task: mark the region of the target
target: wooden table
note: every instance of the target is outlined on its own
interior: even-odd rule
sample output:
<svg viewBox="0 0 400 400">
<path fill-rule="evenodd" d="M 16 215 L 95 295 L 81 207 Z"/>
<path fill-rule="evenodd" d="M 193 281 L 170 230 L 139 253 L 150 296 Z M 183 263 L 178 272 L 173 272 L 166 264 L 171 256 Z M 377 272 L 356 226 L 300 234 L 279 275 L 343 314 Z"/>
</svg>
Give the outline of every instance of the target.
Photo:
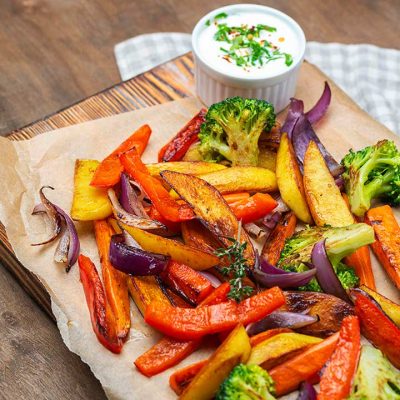
<svg viewBox="0 0 400 400">
<path fill-rule="evenodd" d="M 153 0 L 153 8 L 146 2 L 119 1 L 118 6 L 105 1 L 92 1 L 89 6 L 84 0 L 65 4 L 64 15 L 55 16 L 53 6 L 41 1 L 26 1 L 0 5 L 0 18 L 17 18 L 16 24 L 0 24 L 0 35 L 10 39 L 7 44 L 0 43 L 1 55 L 9 53 L 10 57 L 3 57 L 0 66 L 0 81 L 4 90 L 0 91 L 0 104 L 3 109 L 1 130 L 5 131 L 33 120 L 118 80 L 109 48 L 105 49 L 98 32 L 105 36 L 115 19 L 107 24 L 106 19 L 117 15 L 118 35 L 125 31 L 125 37 L 112 35 L 111 44 L 155 26 L 162 30 L 189 30 L 194 23 L 211 5 L 188 0 L 184 5 Z M 4 268 L 0 268 L 0 398 L 51 399 L 105 399 L 104 392 L 87 367 L 65 347 L 54 324 L 23 291 L 17 282 Z M 191 93 L 193 89 L 191 56 L 185 56 L 125 83 L 113 87 L 74 105 L 52 116 L 14 132 L 12 137 L 22 139 L 49 130 L 83 121 L 127 111 L 180 98 Z M 362 1 L 343 1 L 338 8 L 338 1 L 301 1 L 297 2 L 271 1 L 267 4 L 280 8 L 295 17 L 303 26 L 309 39 L 322 41 L 369 42 L 388 47 L 399 47 L 397 22 L 399 11 L 395 0 L 378 2 Z M 51 46 L 41 49 L 43 35 L 56 32 L 50 28 L 63 18 L 77 17 L 80 22 L 90 15 L 95 24 L 71 26 L 66 23 L 58 25 L 56 38 L 61 40 L 64 32 L 70 28 L 68 39 L 76 33 L 65 54 L 64 63 L 77 63 L 66 75 L 77 79 L 60 78 L 62 74 L 45 69 L 42 75 L 35 76 L 35 62 L 44 56 L 55 69 L 60 66 L 59 50 Z M 15 91 L 11 90 L 3 80 L 8 68 L 11 75 L 18 72 L 7 64 L 20 55 L 21 66 L 27 65 L 26 74 L 10 79 Z M 31 54 L 17 54 L 16 39 L 11 39 L 12 33 L 21 35 L 26 42 L 23 46 L 33 46 Z M 40 291 L 35 290 L 35 284 L 25 288 L 46 308 L 46 299 Z M 82 66 L 88 58 L 99 62 L 87 70 Z M 36 29 L 46 16 L 51 25 L 43 24 L 43 32 Z M 10 258 L 2 261 L 10 266 L 17 261 Z M 92 48 L 85 40 L 92 34 Z M 18 280 L 29 282 L 23 274 Z M 35 35 L 28 37 L 33 28 Z M 148 21 L 148 28 L 144 24 L 144 20 Z"/>
</svg>

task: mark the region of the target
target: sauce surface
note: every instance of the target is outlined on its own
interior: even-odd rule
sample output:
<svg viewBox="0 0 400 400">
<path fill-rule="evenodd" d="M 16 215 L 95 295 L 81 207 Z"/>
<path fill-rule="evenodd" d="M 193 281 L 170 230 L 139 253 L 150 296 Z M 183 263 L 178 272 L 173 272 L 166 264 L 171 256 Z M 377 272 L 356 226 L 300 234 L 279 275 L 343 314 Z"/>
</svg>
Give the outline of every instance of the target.
<svg viewBox="0 0 400 400">
<path fill-rule="evenodd" d="M 243 78 L 265 78 L 278 75 L 288 70 L 291 65 L 297 63 L 302 55 L 302 39 L 299 34 L 289 21 L 283 16 L 265 11 L 258 11 L 242 9 L 237 10 L 233 9 L 228 12 L 214 15 L 201 28 L 197 41 L 198 52 L 205 63 L 215 70 L 234 77 Z M 231 29 L 236 26 L 241 29 Z"/>
</svg>

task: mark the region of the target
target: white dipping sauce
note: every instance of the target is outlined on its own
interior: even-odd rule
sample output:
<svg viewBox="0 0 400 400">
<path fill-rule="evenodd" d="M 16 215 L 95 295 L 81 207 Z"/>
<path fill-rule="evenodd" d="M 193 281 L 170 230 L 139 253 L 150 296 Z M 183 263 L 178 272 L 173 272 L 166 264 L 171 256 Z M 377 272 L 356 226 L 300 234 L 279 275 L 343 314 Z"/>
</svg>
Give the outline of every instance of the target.
<svg viewBox="0 0 400 400">
<path fill-rule="evenodd" d="M 210 20 L 210 25 L 205 24 L 198 36 L 197 43 L 197 50 L 204 63 L 213 69 L 227 75 L 237 78 L 249 78 L 253 79 L 273 77 L 286 72 L 289 68 L 285 63 L 285 58 L 273 60 L 263 65 L 247 66 L 245 67 L 236 65 L 236 61 L 233 59 L 227 60 L 223 58 L 227 54 L 220 50 L 221 46 L 229 51 L 231 44 L 224 41 L 218 41 L 213 38 L 218 29 L 214 21 L 215 13 Z M 261 24 L 276 28 L 276 32 L 261 31 L 257 42 L 265 40 L 278 48 L 281 53 L 287 53 L 291 55 L 293 59 L 293 64 L 297 64 L 299 60 L 303 55 L 302 40 L 297 31 L 293 28 L 293 24 L 280 14 L 274 14 L 267 11 L 262 11 L 246 10 L 243 6 L 240 10 L 234 9 L 228 12 L 226 18 L 217 19 L 216 24 L 226 23 L 229 27 L 247 25 L 248 28 Z M 243 49 L 239 51 L 247 51 L 247 49 Z"/>
</svg>

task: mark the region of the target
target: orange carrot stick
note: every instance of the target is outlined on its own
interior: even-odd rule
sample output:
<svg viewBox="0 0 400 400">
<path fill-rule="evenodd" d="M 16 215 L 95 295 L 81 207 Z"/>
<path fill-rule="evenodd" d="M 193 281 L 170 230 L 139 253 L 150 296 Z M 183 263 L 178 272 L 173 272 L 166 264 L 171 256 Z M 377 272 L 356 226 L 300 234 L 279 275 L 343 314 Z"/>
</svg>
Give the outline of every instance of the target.
<svg viewBox="0 0 400 400">
<path fill-rule="evenodd" d="M 179 370 L 174 373 L 170 376 L 169 382 L 170 386 L 175 393 L 179 396 L 189 384 L 197 374 L 208 361 L 208 359 L 205 359 L 190 365 Z"/>
</svg>

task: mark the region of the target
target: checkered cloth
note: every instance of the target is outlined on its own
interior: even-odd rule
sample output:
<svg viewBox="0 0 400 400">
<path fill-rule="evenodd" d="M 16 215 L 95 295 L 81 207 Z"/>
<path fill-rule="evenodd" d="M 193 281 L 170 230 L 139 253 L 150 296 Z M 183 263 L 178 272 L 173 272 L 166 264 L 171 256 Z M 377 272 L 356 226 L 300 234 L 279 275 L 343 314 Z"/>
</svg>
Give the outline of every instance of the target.
<svg viewBox="0 0 400 400">
<path fill-rule="evenodd" d="M 400 51 L 380 48 L 372 45 L 346 45 L 334 43 L 327 43 L 307 42 L 306 59 L 316 65 L 335 82 L 367 112 L 394 132 L 400 135 L 400 84 Z M 152 34 L 141 35 L 115 45 L 115 55 L 122 79 L 126 80 L 171 59 L 183 54 L 191 50 L 191 35 L 182 33 L 156 33 Z"/>
</svg>

